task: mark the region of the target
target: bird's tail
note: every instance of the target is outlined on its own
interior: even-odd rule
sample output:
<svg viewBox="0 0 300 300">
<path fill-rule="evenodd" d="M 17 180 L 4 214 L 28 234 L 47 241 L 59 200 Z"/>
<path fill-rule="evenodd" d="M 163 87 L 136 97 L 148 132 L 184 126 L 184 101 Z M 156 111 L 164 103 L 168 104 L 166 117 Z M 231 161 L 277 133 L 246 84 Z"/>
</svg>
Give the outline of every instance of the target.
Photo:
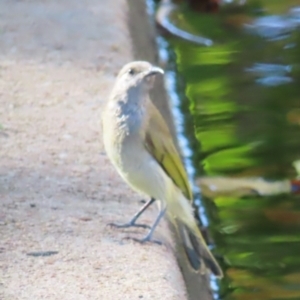
<svg viewBox="0 0 300 300">
<path fill-rule="evenodd" d="M 216 260 L 208 248 L 196 223 L 192 231 L 186 224 L 181 221 L 177 219 L 177 225 L 181 239 L 183 244 L 184 250 L 192 268 L 197 271 L 204 273 L 206 268 L 210 270 L 216 277 L 223 277 L 223 273 L 221 268 Z"/>
<path fill-rule="evenodd" d="M 194 212 L 190 202 L 186 198 L 180 190 L 169 180 L 166 183 L 168 193 L 166 198 L 169 218 L 177 228 L 184 248 L 185 253 L 189 261 L 192 268 L 196 271 L 203 273 L 208 269 L 217 277 L 223 277 L 223 273 L 221 268 L 207 246 L 195 219 Z"/>
</svg>

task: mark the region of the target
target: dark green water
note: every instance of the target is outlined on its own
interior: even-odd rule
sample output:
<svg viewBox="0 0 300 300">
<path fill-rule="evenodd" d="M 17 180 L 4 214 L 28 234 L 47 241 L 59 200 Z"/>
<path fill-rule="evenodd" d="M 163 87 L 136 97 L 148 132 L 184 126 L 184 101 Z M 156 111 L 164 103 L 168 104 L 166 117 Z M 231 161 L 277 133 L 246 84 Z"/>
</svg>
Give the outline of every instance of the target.
<svg viewBox="0 0 300 300">
<path fill-rule="evenodd" d="M 214 241 L 213 248 L 225 272 L 225 278 L 214 284 L 216 299 L 270 300 L 300 299 L 300 198 L 292 187 L 292 191 L 275 191 L 271 188 L 265 193 L 260 192 L 259 187 L 243 188 L 241 193 L 236 193 L 240 187 L 232 187 L 232 194 L 230 190 L 232 181 L 226 181 L 229 178 L 242 178 L 249 180 L 260 178 L 268 183 L 295 179 L 297 175 L 295 164 L 300 158 L 300 1 L 284 0 L 253 0 L 237 6 L 238 1 L 222 6 L 219 12 L 214 14 L 200 14 L 191 12 L 183 5 L 174 16 L 174 21 L 179 26 L 212 40 L 214 44 L 210 47 L 195 45 L 173 37 L 162 37 L 158 39 L 162 53 L 168 54 L 169 60 L 167 64 L 167 83 L 173 94 L 175 114 L 177 107 L 184 116 L 182 123 L 178 114 L 179 125 L 188 139 L 192 153 L 186 152 L 189 157 L 187 161 L 192 177 L 206 177 L 217 176 L 224 179 L 229 192 L 212 195 L 200 192 L 201 205 L 204 209 L 203 218 Z M 212 190 L 217 188 L 211 184 Z"/>
</svg>

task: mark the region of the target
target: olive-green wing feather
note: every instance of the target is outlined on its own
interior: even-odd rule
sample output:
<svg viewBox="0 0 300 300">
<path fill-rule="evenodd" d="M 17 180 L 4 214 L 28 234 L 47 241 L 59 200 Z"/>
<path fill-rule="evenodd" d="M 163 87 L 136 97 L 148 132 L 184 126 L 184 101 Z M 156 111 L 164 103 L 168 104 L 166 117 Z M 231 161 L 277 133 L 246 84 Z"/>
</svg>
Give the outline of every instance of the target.
<svg viewBox="0 0 300 300">
<path fill-rule="evenodd" d="M 166 173 L 181 190 L 188 200 L 192 200 L 192 194 L 188 179 L 188 177 L 180 157 L 172 139 L 171 134 L 163 118 L 155 106 L 151 102 L 148 107 L 150 116 L 148 125 L 146 129 L 145 141 L 145 145 L 150 154 L 154 157 Z"/>
</svg>

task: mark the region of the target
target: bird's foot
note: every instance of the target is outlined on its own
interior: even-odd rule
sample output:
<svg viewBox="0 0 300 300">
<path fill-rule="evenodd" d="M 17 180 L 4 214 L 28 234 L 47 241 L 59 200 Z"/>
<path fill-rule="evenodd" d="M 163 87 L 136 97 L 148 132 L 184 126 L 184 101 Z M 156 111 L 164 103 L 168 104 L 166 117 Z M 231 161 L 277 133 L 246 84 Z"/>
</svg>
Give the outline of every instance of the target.
<svg viewBox="0 0 300 300">
<path fill-rule="evenodd" d="M 144 224 L 139 224 L 131 222 L 127 222 L 129 223 L 120 224 L 116 223 L 108 223 L 107 225 L 112 227 L 119 228 L 128 228 L 132 227 L 143 228 L 147 229 L 152 228 L 148 225 Z"/>
<path fill-rule="evenodd" d="M 139 243 L 143 244 L 147 242 L 154 243 L 160 245 L 162 245 L 162 242 L 157 240 L 151 239 L 152 238 L 147 236 L 141 239 L 130 237 L 125 237 L 124 239 L 128 240 L 132 240 Z"/>
</svg>

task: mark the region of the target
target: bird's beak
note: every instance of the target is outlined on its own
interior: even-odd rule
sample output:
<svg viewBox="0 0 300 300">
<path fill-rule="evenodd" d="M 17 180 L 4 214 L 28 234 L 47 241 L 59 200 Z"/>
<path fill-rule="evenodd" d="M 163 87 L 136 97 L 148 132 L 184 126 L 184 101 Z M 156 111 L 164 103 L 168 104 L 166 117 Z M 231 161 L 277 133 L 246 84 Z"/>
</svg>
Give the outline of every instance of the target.
<svg viewBox="0 0 300 300">
<path fill-rule="evenodd" d="M 150 76 L 159 74 L 159 73 L 163 75 L 164 74 L 164 70 L 158 67 L 154 66 L 152 66 L 147 72 L 145 76 L 147 77 Z"/>
</svg>

